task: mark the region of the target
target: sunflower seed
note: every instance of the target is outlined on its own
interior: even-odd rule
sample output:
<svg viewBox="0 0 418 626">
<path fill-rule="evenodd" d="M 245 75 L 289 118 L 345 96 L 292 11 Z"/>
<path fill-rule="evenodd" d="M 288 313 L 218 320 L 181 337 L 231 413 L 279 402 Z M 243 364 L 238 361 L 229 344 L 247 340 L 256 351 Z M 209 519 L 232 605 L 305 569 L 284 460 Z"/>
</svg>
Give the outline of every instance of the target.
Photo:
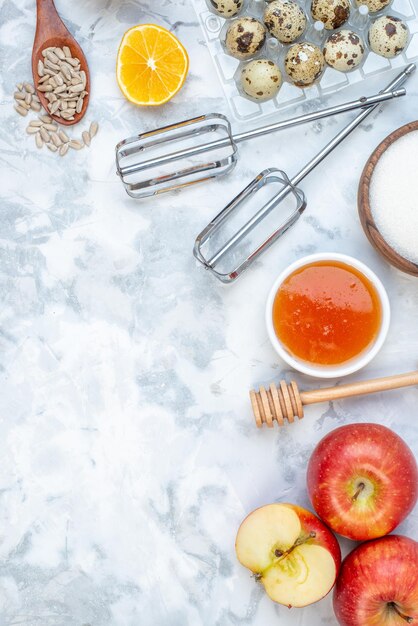
<svg viewBox="0 0 418 626">
<path fill-rule="evenodd" d="M 47 47 L 49 48 L 45 48 L 42 52 L 42 56 L 45 57 L 46 57 L 48 51 L 53 51 L 54 49 L 54 47 Z"/>
<path fill-rule="evenodd" d="M 91 140 L 97 134 L 99 127 L 98 123 L 97 121 L 93 121 L 90 125 L 89 132 Z"/>
<path fill-rule="evenodd" d="M 75 150 L 79 150 L 83 148 L 84 147 L 82 142 L 78 140 L 70 140 L 70 142 L 68 144 L 69 147 L 75 149 Z"/>
<path fill-rule="evenodd" d="M 75 85 L 82 84 L 82 81 L 80 77 L 78 75 L 77 77 L 73 77 L 70 82 L 71 85 Z"/>
<path fill-rule="evenodd" d="M 29 134 L 35 134 L 39 132 L 39 128 L 34 127 L 29 125 L 26 129 L 26 132 Z"/>
<path fill-rule="evenodd" d="M 84 99 L 80 97 L 76 104 L 76 112 L 77 114 L 81 113 L 83 107 Z"/>
<path fill-rule="evenodd" d="M 63 111 L 67 109 L 68 108 L 68 104 L 66 100 L 62 100 L 60 103 L 60 107 L 61 111 Z"/>
<path fill-rule="evenodd" d="M 49 131 L 56 132 L 57 132 L 58 128 L 56 124 L 50 123 L 45 123 L 44 126 L 45 129 Z"/>
<path fill-rule="evenodd" d="M 57 47 L 59 48 L 55 48 L 54 52 L 56 55 L 60 60 L 64 60 L 66 57 L 64 52 L 61 48 Z"/>
<path fill-rule="evenodd" d="M 38 95 L 35 93 L 32 97 L 32 101 L 34 101 L 38 103 L 40 102 Z"/>
<path fill-rule="evenodd" d="M 59 155 L 61 156 L 65 156 L 69 149 L 69 145 L 67 144 L 69 143 L 61 145 L 61 146 L 59 150 Z"/>
<path fill-rule="evenodd" d="M 61 73 L 59 73 L 55 75 L 55 80 L 58 86 L 60 86 L 64 85 L 64 81 L 62 76 Z"/>
<path fill-rule="evenodd" d="M 63 48 L 62 49 L 66 58 L 71 58 L 72 56 L 70 49 L 68 46 L 63 46 Z"/>
<path fill-rule="evenodd" d="M 30 106 L 30 104 L 32 100 L 32 95 L 29 93 L 27 93 L 25 97 L 25 103 Z"/>
<path fill-rule="evenodd" d="M 51 132 L 51 138 L 53 143 L 56 147 L 60 147 L 62 144 L 62 142 L 57 133 L 53 132 L 52 134 Z"/>
<path fill-rule="evenodd" d="M 57 100 L 49 105 L 49 107 L 48 107 L 51 114 L 52 115 L 56 115 L 60 107 L 60 102 L 57 98 Z"/>
<path fill-rule="evenodd" d="M 68 57 L 65 61 L 73 67 L 77 67 L 80 63 L 79 59 L 75 57 Z"/>
<path fill-rule="evenodd" d="M 37 68 L 38 76 L 40 77 L 44 76 L 44 65 L 42 61 L 40 59 L 38 62 Z"/>
<path fill-rule="evenodd" d="M 46 128 L 41 127 L 40 132 L 42 138 L 45 142 L 49 142 L 50 140 L 50 136 L 47 130 L 44 129 Z"/>
<path fill-rule="evenodd" d="M 61 141 L 65 143 L 69 141 L 69 139 L 68 135 L 64 131 L 60 129 L 58 132 L 59 138 L 60 136 Z"/>
<path fill-rule="evenodd" d="M 82 134 L 82 138 L 86 146 L 90 146 L 91 140 L 90 135 L 88 131 L 83 131 Z"/>
<path fill-rule="evenodd" d="M 57 94 L 61 94 L 66 91 L 67 88 L 66 85 L 63 84 L 58 86 L 54 89 L 54 93 Z"/>
<path fill-rule="evenodd" d="M 20 115 L 25 116 L 27 115 L 28 111 L 24 107 L 19 105 L 15 105 L 15 109 Z"/>
<path fill-rule="evenodd" d="M 63 75 L 68 81 L 70 81 L 72 77 L 71 72 L 71 66 L 66 62 L 61 62 L 60 64 L 60 68 Z"/>
<path fill-rule="evenodd" d="M 38 91 L 43 93 L 50 92 L 53 90 L 52 86 L 48 84 L 42 84 L 38 86 Z"/>
<path fill-rule="evenodd" d="M 32 100 L 30 107 L 33 111 L 38 112 L 41 110 L 41 104 L 39 102 L 33 101 Z"/>
<path fill-rule="evenodd" d="M 23 85 L 26 91 L 26 92 L 31 94 L 35 93 L 34 87 L 29 83 L 27 82 L 26 81 Z"/>
<path fill-rule="evenodd" d="M 47 115 L 43 114 L 44 115 L 40 115 L 39 118 L 44 124 L 48 123 L 52 123 L 52 119 Z"/>
<path fill-rule="evenodd" d="M 55 145 L 51 143 L 47 143 L 47 148 L 53 152 L 56 152 L 57 150 L 57 146 L 55 146 Z"/>
<path fill-rule="evenodd" d="M 55 64 L 57 64 L 59 60 L 59 57 L 56 55 L 54 51 L 50 50 L 46 53 L 46 58 L 51 62 Z"/>
<path fill-rule="evenodd" d="M 26 93 L 19 92 L 15 92 L 14 94 L 14 98 L 17 100 L 25 100 L 26 95 L 24 94 Z"/>
<path fill-rule="evenodd" d="M 39 132 L 35 135 L 35 139 L 36 145 L 38 148 L 42 148 L 44 143 L 42 138 Z"/>
<path fill-rule="evenodd" d="M 65 110 L 61 110 L 61 117 L 64 119 L 68 120 L 72 118 L 75 112 L 75 109 L 69 109 Z"/>
<path fill-rule="evenodd" d="M 48 81 L 49 81 L 50 77 L 48 74 L 45 74 L 38 82 L 38 90 L 40 85 Z"/>
<path fill-rule="evenodd" d="M 47 58 L 45 61 L 44 66 L 44 68 L 53 70 L 58 71 L 60 70 L 60 66 L 56 63 L 52 62 Z"/>
<path fill-rule="evenodd" d="M 28 112 L 30 108 L 30 104 L 29 106 L 25 101 L 20 101 L 19 104 L 22 108 L 25 108 Z"/>
<path fill-rule="evenodd" d="M 83 84 L 81 83 L 78 84 L 69 86 L 69 92 L 72 93 L 81 93 L 84 89 Z"/>
<path fill-rule="evenodd" d="M 44 123 L 40 120 L 32 120 L 29 124 L 29 126 L 33 127 L 37 127 L 39 129 L 43 124 Z"/>
<path fill-rule="evenodd" d="M 16 86 L 16 87 L 20 92 L 23 88 L 23 83 L 18 83 Z"/>
</svg>

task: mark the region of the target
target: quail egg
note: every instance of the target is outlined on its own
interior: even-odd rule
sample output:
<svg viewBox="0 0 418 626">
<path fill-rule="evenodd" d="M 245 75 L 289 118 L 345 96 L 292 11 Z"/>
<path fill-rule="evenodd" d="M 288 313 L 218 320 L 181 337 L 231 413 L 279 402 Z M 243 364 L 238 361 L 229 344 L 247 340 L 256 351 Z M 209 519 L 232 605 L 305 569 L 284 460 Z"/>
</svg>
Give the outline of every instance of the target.
<svg viewBox="0 0 418 626">
<path fill-rule="evenodd" d="M 371 13 L 375 13 L 383 9 L 388 5 L 390 4 L 391 0 L 356 0 L 356 5 L 358 6 L 362 5 L 366 5 Z"/>
<path fill-rule="evenodd" d="M 393 16 L 385 15 L 376 20 L 371 26 L 369 30 L 369 43 L 372 51 L 381 56 L 388 58 L 393 58 L 405 49 L 407 45 L 409 33 L 407 27 L 401 19 Z"/>
<path fill-rule="evenodd" d="M 294 84 L 299 87 L 306 87 L 312 85 L 319 77 L 324 69 L 325 63 L 323 54 L 319 47 L 314 44 L 307 42 L 301 42 L 295 44 L 289 48 L 284 61 L 286 73 Z"/>
<path fill-rule="evenodd" d="M 306 25 L 306 18 L 304 12 L 296 3 L 291 0 L 273 0 L 267 7 L 264 13 L 264 22 L 270 34 L 276 38 L 282 43 L 290 43 L 296 40 L 305 31 Z"/>
<path fill-rule="evenodd" d="M 239 59 L 246 59 L 254 55 L 263 47 L 266 37 L 266 30 L 263 24 L 253 17 L 243 17 L 235 20 L 231 23 L 227 31 L 225 41 L 226 51 L 232 56 Z"/>
<path fill-rule="evenodd" d="M 332 30 L 338 28 L 348 21 L 350 13 L 350 5 L 349 0 L 312 0 L 311 7 L 311 13 L 314 20 L 323 22 L 324 25 L 327 30 Z"/>
<path fill-rule="evenodd" d="M 330 66 L 339 71 L 346 72 L 350 71 L 359 65 L 363 58 L 365 50 L 364 44 L 361 38 L 355 32 L 348 30 L 341 30 L 331 34 L 327 39 L 324 46 L 323 52 L 326 63 Z"/>
<path fill-rule="evenodd" d="M 210 4 L 218 15 L 227 18 L 232 17 L 238 14 L 242 10 L 243 6 L 243 0 L 209 0 Z"/>
<path fill-rule="evenodd" d="M 282 84 L 282 76 L 279 67 L 273 61 L 266 59 L 257 59 L 249 62 L 242 70 L 240 78 L 241 86 L 244 92 L 250 97 L 259 100 L 267 100 L 274 97 L 278 92 Z"/>
</svg>

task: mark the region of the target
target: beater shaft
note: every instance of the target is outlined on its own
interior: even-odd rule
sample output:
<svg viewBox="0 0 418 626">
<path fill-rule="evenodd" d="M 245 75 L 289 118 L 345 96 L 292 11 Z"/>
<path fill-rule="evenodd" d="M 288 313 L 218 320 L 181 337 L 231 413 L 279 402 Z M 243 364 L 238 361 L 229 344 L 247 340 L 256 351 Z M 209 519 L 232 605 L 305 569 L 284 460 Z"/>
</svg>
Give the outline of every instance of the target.
<svg viewBox="0 0 418 626">
<path fill-rule="evenodd" d="M 309 113 L 293 118 L 233 135 L 229 138 L 222 138 L 196 146 L 173 152 L 141 162 L 121 167 L 118 172 L 121 177 L 126 176 L 141 172 L 145 170 L 156 166 L 160 167 L 168 163 L 226 147 L 230 145 L 231 141 L 236 144 L 253 138 L 318 120 L 330 116 L 340 114 L 361 108 L 368 108 L 394 98 L 404 96 L 407 92 L 403 89 L 390 92 L 378 94 L 345 103 L 314 112 Z M 146 138 L 152 134 L 143 133 L 142 138 Z"/>
</svg>

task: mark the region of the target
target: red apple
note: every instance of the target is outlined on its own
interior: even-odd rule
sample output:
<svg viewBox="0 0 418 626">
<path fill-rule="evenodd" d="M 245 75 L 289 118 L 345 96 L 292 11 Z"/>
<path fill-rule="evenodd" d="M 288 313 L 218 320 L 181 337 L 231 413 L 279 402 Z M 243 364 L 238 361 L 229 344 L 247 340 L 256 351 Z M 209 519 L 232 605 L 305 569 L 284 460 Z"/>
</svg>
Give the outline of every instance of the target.
<svg viewBox="0 0 418 626">
<path fill-rule="evenodd" d="M 310 459 L 307 471 L 307 481 L 308 491 L 313 507 L 320 518 L 334 531 L 348 538 L 360 541 L 380 537 L 389 533 L 404 520 L 416 503 L 418 492 L 418 473 L 416 461 L 411 451 L 402 439 L 392 431 L 384 426 L 366 423 L 343 426 L 331 432 L 320 441 Z"/>
<path fill-rule="evenodd" d="M 341 562 L 341 554 L 339 544 L 330 530 L 311 512 L 295 505 L 284 503 L 277 503 L 260 507 L 247 516 L 238 530 L 235 547 L 238 560 L 255 574 L 255 578 L 263 584 L 267 593 L 272 600 L 289 607 L 302 607 L 317 601 L 327 594 L 333 587 Z"/>
<path fill-rule="evenodd" d="M 334 610 L 340 626 L 399 626 L 418 623 L 418 543 L 407 537 L 393 535 L 365 543 L 359 546 L 344 559 L 334 592 Z"/>
</svg>

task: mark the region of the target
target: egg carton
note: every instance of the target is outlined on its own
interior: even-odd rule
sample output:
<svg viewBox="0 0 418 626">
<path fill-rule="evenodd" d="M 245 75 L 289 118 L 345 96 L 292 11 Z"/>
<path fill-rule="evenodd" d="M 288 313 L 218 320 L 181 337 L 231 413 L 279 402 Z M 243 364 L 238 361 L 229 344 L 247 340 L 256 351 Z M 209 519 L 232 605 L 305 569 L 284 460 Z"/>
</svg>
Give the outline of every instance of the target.
<svg viewBox="0 0 418 626">
<path fill-rule="evenodd" d="M 350 72 L 344 73 L 327 66 L 320 79 L 313 86 L 306 88 L 298 88 L 290 82 L 284 70 L 284 57 L 291 44 L 282 44 L 268 35 L 264 48 L 251 58 L 267 58 L 276 62 L 280 68 L 283 78 L 283 84 L 277 95 L 270 100 L 263 102 L 253 100 L 243 95 L 239 85 L 239 78 L 242 67 L 249 61 L 242 62 L 226 53 L 222 45 L 229 22 L 237 17 L 250 16 L 261 20 L 267 4 L 264 0 L 244 0 L 244 7 L 240 14 L 230 19 L 225 19 L 210 10 L 210 0 L 192 0 L 200 22 L 221 83 L 230 106 L 233 117 L 238 121 L 262 119 L 287 108 L 317 98 L 322 98 L 371 77 L 399 68 L 418 59 L 418 0 L 394 0 L 382 11 L 364 16 L 352 0 L 350 17 L 347 23 L 337 30 L 349 29 L 355 32 L 363 39 L 366 49 L 363 61 L 358 67 Z M 383 15 L 393 15 L 403 20 L 408 27 L 410 36 L 408 45 L 402 53 L 392 59 L 381 57 L 370 50 L 368 46 L 368 31 L 372 21 Z M 335 31 L 325 30 L 321 32 L 315 29 L 315 23 L 310 14 L 311 0 L 296 0 L 305 12 L 308 23 L 304 35 L 297 40 L 307 41 L 322 47 L 328 35 Z"/>
</svg>

